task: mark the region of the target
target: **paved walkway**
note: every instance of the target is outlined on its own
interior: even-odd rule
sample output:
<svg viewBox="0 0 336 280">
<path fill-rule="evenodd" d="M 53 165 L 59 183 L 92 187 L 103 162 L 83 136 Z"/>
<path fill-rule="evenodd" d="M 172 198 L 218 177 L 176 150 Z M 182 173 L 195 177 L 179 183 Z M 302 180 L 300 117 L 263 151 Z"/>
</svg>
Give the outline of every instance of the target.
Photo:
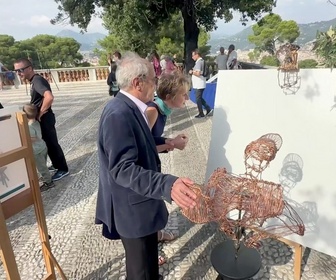
<svg viewBox="0 0 336 280">
<path fill-rule="evenodd" d="M 120 241 L 109 241 L 101 237 L 99 226 L 94 225 L 94 218 L 98 179 L 98 168 L 96 148 L 98 121 L 103 108 L 109 99 L 105 82 L 88 82 L 77 84 L 59 84 L 60 91 L 54 88 L 55 99 L 53 108 L 57 117 L 57 129 L 60 143 L 64 150 L 71 172 L 69 176 L 56 183 L 56 187 L 46 192 L 42 193 L 49 232 L 52 237 L 51 244 L 53 252 L 69 279 L 105 279 L 118 280 L 125 279 L 124 254 Z M 216 279 L 216 274 L 209 261 L 211 250 L 225 238 L 214 224 L 202 225 L 194 225 L 183 217 L 176 205 L 167 205 L 170 212 L 169 229 L 180 236 L 176 241 L 160 245 L 160 252 L 169 260 L 160 269 L 166 280 L 181 279 L 185 280 Z M 176 110 L 169 119 L 166 135 L 175 135 L 181 132 L 187 133 L 191 139 L 185 151 L 175 151 L 161 156 L 163 168 L 163 172 L 192 178 L 196 182 L 203 183 L 211 132 L 211 118 L 199 120 L 193 118 L 197 111 L 194 103 L 188 102 L 186 109 Z M 22 280 L 42 279 L 43 271 L 43 264 L 33 209 L 31 207 L 8 220 L 8 225 Z M 269 280 L 282 279 L 293 279 L 293 250 L 279 241 L 269 239 L 264 241 L 260 251 L 262 258 L 262 267 L 255 279 Z M 302 262 L 303 280 L 329 280 L 336 279 L 336 259 L 306 248 Z M 21 105 L 29 101 L 24 88 L 0 91 L 0 101 L 4 106 Z M 6 279 L 2 265 L 0 267 L 0 280 Z"/>
</svg>

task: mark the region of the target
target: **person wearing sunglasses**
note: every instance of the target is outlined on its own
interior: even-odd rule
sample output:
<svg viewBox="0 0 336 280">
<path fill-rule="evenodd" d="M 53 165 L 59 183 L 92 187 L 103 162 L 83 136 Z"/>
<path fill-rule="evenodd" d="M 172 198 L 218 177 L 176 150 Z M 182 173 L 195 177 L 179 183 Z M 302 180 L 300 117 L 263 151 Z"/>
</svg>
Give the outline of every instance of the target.
<svg viewBox="0 0 336 280">
<path fill-rule="evenodd" d="M 58 142 L 57 133 L 55 127 L 56 119 L 51 107 L 54 99 L 50 85 L 48 81 L 34 71 L 33 66 L 30 60 L 26 58 L 15 60 L 14 67 L 15 71 L 22 80 L 28 79 L 30 83 L 31 104 L 35 105 L 38 109 L 38 114 L 37 119 L 40 123 L 41 127 L 42 137 L 46 144 L 48 149 L 48 155 L 52 163 L 53 169 L 57 169 L 55 173 L 52 177 L 53 182 L 61 179 L 69 174 L 67 163 L 62 149 Z"/>
</svg>

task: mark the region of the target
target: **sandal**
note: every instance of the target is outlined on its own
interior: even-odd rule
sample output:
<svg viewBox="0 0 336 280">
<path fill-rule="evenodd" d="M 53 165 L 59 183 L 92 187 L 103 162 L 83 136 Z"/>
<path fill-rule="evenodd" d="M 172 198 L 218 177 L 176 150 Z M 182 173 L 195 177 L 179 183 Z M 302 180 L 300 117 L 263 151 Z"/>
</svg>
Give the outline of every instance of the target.
<svg viewBox="0 0 336 280">
<path fill-rule="evenodd" d="M 176 236 L 171 232 L 166 231 L 162 230 L 161 230 L 159 231 L 158 232 L 158 240 L 159 242 L 163 242 L 167 241 L 167 242 L 175 240 L 178 237 Z"/>
<path fill-rule="evenodd" d="M 166 259 L 162 256 L 160 255 L 158 258 L 158 265 L 160 266 L 166 263 Z"/>
</svg>

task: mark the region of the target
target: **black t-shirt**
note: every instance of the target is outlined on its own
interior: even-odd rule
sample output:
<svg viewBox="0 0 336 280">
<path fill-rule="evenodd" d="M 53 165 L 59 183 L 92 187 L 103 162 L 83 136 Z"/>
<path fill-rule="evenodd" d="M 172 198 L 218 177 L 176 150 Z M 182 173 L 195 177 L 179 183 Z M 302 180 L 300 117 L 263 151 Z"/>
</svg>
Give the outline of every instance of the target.
<svg viewBox="0 0 336 280">
<path fill-rule="evenodd" d="M 41 107 L 43 102 L 44 96 L 45 91 L 50 91 L 51 93 L 51 88 L 49 83 L 46 79 L 41 76 L 37 74 L 35 74 L 30 81 L 31 87 L 30 89 L 31 99 L 30 103 L 36 106 L 38 106 L 37 107 L 39 111 Z M 51 107 L 47 110 L 51 112 Z"/>
</svg>

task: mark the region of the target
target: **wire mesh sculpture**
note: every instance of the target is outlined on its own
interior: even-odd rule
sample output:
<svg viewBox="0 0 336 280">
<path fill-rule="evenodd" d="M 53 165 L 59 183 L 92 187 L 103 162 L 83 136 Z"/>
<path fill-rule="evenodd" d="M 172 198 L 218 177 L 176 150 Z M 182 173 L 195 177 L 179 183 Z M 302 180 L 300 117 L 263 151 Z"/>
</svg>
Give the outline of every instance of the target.
<svg viewBox="0 0 336 280">
<path fill-rule="evenodd" d="M 281 47 L 277 50 L 276 55 L 280 62 L 280 66 L 279 69 L 282 70 L 287 71 L 294 70 L 298 70 L 298 51 L 300 48 L 300 46 L 295 44 L 287 43 L 286 44 L 279 46 Z"/>
<path fill-rule="evenodd" d="M 192 188 L 197 195 L 196 206 L 194 209 L 182 210 L 183 215 L 195 223 L 203 223 L 214 222 L 218 223 L 220 230 L 224 232 L 227 236 L 235 241 L 235 245 L 237 253 L 242 242 L 245 246 L 255 248 L 259 246 L 259 240 L 269 237 L 280 237 L 294 233 L 304 235 L 305 227 L 300 217 L 295 211 L 284 199 L 283 192 L 283 187 L 279 184 L 261 180 L 261 174 L 269 164 L 275 157 L 282 144 L 282 140 L 280 134 L 267 134 L 262 136 L 248 145 L 245 150 L 245 166 L 246 170 L 245 174 L 239 176 L 227 172 L 225 168 L 218 168 L 213 172 L 205 186 L 195 185 Z"/>
<path fill-rule="evenodd" d="M 280 46 L 276 53 L 276 55 L 280 63 L 278 70 L 278 82 L 279 86 L 283 89 L 286 94 L 295 94 L 300 87 L 300 82 L 301 80 L 298 74 L 299 70 L 298 61 L 298 51 L 301 47 L 299 45 L 288 43 Z M 281 78 L 281 73 L 283 74 Z"/>
<path fill-rule="evenodd" d="M 281 148 L 282 144 L 282 139 L 280 135 L 271 133 L 261 136 L 258 140 L 254 141 L 247 145 L 244 152 L 245 156 L 245 166 L 246 170 L 245 174 L 252 178 L 256 178 L 261 177 L 262 172 L 268 167 L 270 162 L 275 158 L 277 151 Z"/>
</svg>

